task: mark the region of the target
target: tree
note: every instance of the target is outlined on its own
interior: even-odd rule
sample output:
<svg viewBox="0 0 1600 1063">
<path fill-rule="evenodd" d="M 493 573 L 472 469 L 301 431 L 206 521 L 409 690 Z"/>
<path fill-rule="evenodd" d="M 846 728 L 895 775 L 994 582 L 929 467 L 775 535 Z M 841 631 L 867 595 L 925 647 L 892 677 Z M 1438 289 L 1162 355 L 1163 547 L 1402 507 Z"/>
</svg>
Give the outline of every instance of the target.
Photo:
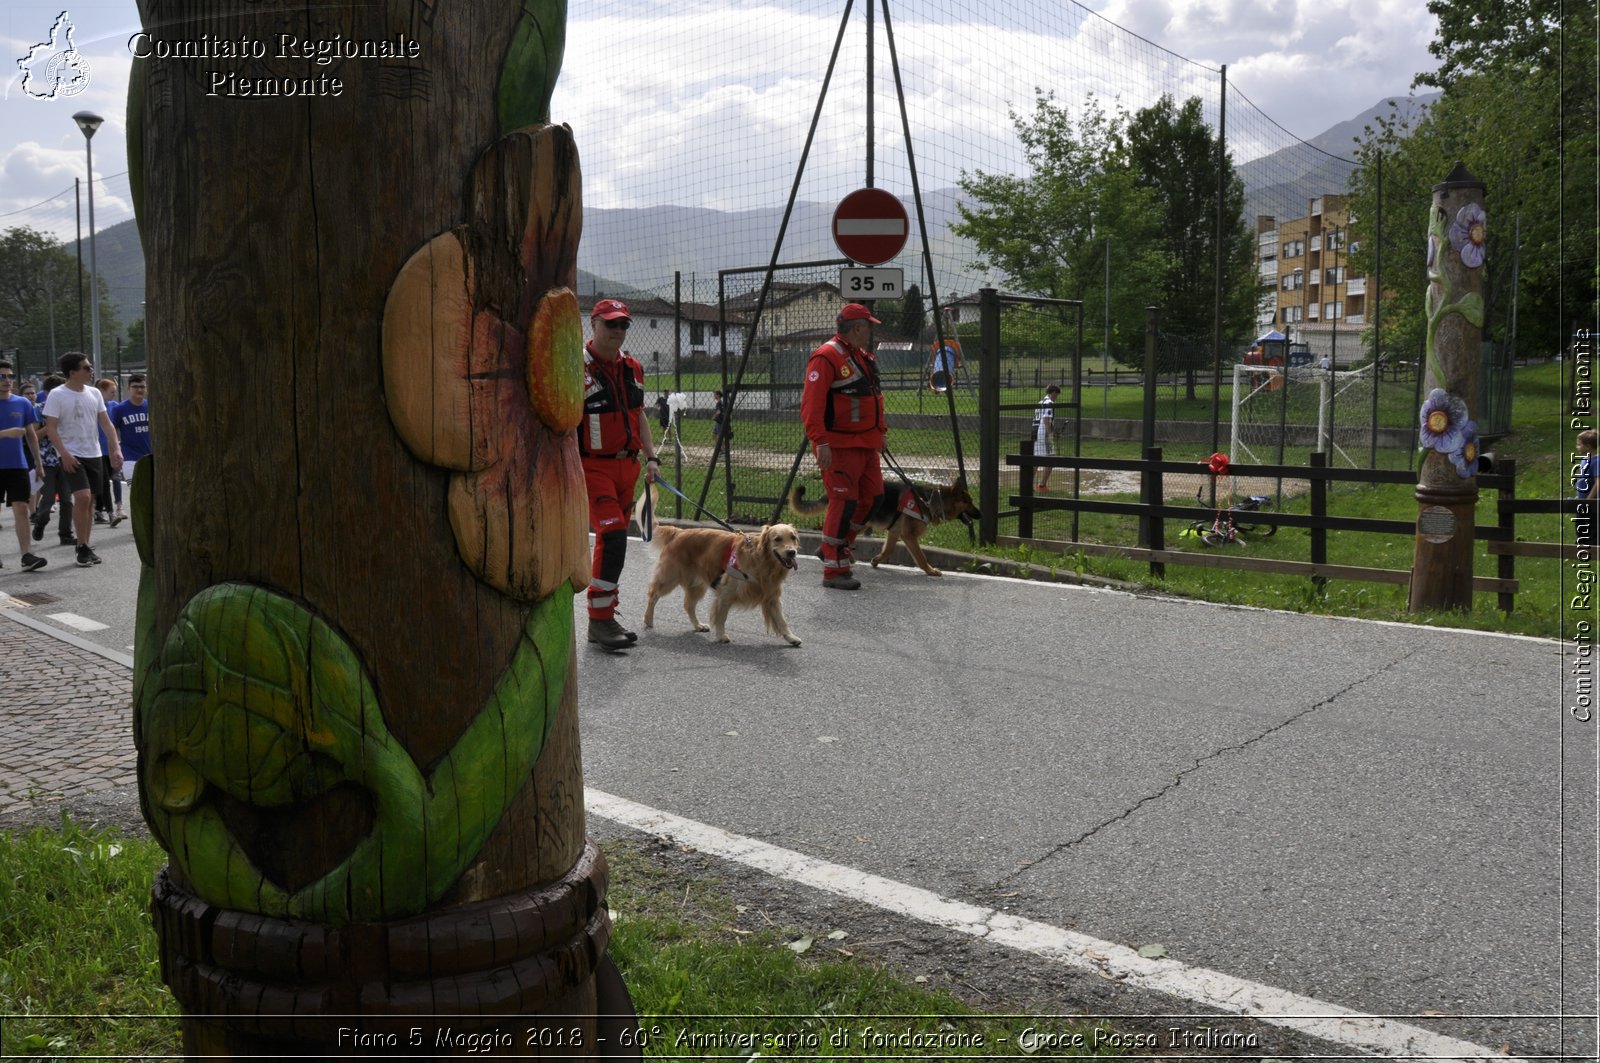
<svg viewBox="0 0 1600 1063">
<path fill-rule="evenodd" d="M 27 376 L 54 368 L 54 358 L 67 351 L 79 349 L 78 310 L 78 269 L 75 257 L 46 234 L 26 227 L 8 229 L 0 238 L 0 348 L 19 350 L 20 372 Z M 114 311 L 102 283 L 101 321 L 113 320 Z"/>
<path fill-rule="evenodd" d="M 1441 61 L 1438 70 L 1418 74 L 1413 84 L 1449 88 L 1463 78 L 1482 73 L 1493 73 L 1518 78 L 1552 66 L 1558 48 L 1565 0 L 1429 0 L 1427 8 L 1439 21 L 1437 35 L 1429 46 L 1429 53 Z M 1569 26 L 1567 31 L 1592 35 L 1593 5 L 1575 5 L 1580 9 L 1588 6 L 1590 27 Z"/>
<path fill-rule="evenodd" d="M 902 335 L 915 342 L 920 340 L 927 322 L 925 298 L 918 285 L 914 283 L 907 287 L 899 305 L 898 328 Z"/>
<path fill-rule="evenodd" d="M 1217 196 L 1223 189 L 1222 332 L 1231 337 L 1249 330 L 1254 310 L 1253 239 L 1244 217 L 1244 186 L 1232 164 L 1231 153 L 1219 153 L 1219 142 L 1203 119 L 1200 99 L 1192 96 L 1178 109 L 1171 95 L 1164 94 L 1157 103 L 1136 112 L 1126 129 L 1130 159 L 1140 184 L 1155 193 L 1166 220 L 1161 233 L 1169 257 L 1159 298 L 1161 330 L 1183 339 L 1171 348 L 1178 357 L 1171 368 L 1186 372 L 1189 397 L 1194 398 L 1195 371 L 1212 366 L 1217 276 Z"/>
<path fill-rule="evenodd" d="M 185 1051 L 219 1058 L 348 1055 L 352 1044 L 391 1044 L 441 1056 L 473 1039 L 491 1057 L 591 1058 L 597 1051 L 597 1015 L 631 1011 L 609 965 L 605 863 L 584 832 L 573 589 L 588 583 L 584 486 L 575 430 L 582 417 L 582 325 L 574 289 L 582 207 L 578 152 L 570 128 L 547 121 L 566 20 L 562 0 L 441 6 L 416 32 L 447 79 L 397 81 L 395 62 L 346 62 L 332 79 L 291 63 L 249 71 L 263 84 L 316 98 L 257 105 L 148 59 L 134 60 L 129 92 L 130 181 L 147 262 L 154 456 L 138 463 L 131 516 L 140 561 L 133 701 L 142 812 L 169 857 L 152 894 L 163 976 L 182 1010 Z M 200 27 L 264 41 L 295 24 L 270 5 L 229 0 L 205 6 Z M 328 7 L 317 31 L 347 41 L 380 38 L 388 14 L 360 4 Z M 140 0 L 147 27 L 168 16 L 162 2 Z"/>
<path fill-rule="evenodd" d="M 1574 329 L 1594 320 L 1596 285 L 1592 252 L 1596 221 L 1592 162 L 1597 154 L 1594 10 L 1592 4 L 1558 35 L 1548 5 L 1534 1 L 1508 7 L 1469 2 L 1457 9 L 1429 4 L 1440 16 L 1440 35 L 1430 49 L 1444 60 L 1438 71 L 1418 76 L 1417 83 L 1443 86 L 1445 92 L 1424 117 L 1410 125 L 1397 118 L 1382 119 L 1359 140 L 1360 167 L 1352 180 L 1353 208 L 1359 218 L 1376 223 L 1381 170 L 1382 232 L 1368 231 L 1352 254 L 1352 267 L 1372 275 L 1382 240 L 1382 355 L 1412 361 L 1420 356 L 1425 326 L 1423 299 L 1426 283 L 1421 260 L 1431 189 L 1461 160 L 1485 185 L 1489 231 L 1484 338 L 1527 353 L 1559 351 Z M 1518 288 L 1512 292 L 1514 237 L 1520 217 L 1521 248 L 1516 256 Z M 1517 336 L 1510 335 L 1512 294 L 1517 300 Z"/>
<path fill-rule="evenodd" d="M 1141 183 L 1131 163 L 1125 137 L 1126 113 L 1108 114 L 1091 93 L 1076 118 L 1048 92 L 1039 91 L 1030 117 L 1010 112 L 1033 172 L 1028 176 L 964 172 L 959 184 L 973 202 L 960 205 L 962 219 L 951 230 L 976 242 L 983 257 L 977 268 L 998 267 L 1021 292 L 1084 301 L 1087 321 L 1101 321 L 1106 309 L 1105 279 L 1107 254 L 1112 275 L 1110 354 L 1129 364 L 1139 364 L 1143 356 L 1145 306 L 1159 293 L 1169 265 L 1169 254 L 1162 244 L 1160 202 L 1154 191 Z"/>
</svg>

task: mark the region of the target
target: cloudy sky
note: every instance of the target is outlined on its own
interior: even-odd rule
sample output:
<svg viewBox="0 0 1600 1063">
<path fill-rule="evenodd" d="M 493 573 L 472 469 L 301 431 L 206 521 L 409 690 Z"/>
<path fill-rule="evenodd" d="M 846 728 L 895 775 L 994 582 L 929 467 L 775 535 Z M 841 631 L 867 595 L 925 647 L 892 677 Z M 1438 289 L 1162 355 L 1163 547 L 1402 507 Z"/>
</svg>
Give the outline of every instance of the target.
<svg viewBox="0 0 1600 1063">
<path fill-rule="evenodd" d="M 1273 148 L 1293 137 L 1309 138 L 1390 96 L 1405 95 L 1416 72 L 1436 66 L 1426 52 L 1436 23 L 1418 0 L 1091 0 L 1085 8 L 1056 0 L 894 0 L 891 6 L 919 162 L 936 188 L 964 168 L 1000 169 L 1015 163 L 1008 108 L 1029 109 L 1033 85 L 1055 86 L 1063 99 L 1079 99 L 1088 88 L 1141 107 L 1162 91 L 1206 91 L 1226 63 L 1229 84 L 1283 131 Z M 761 5 L 720 0 L 570 0 L 568 53 L 553 108 L 556 119 L 572 123 L 585 150 L 585 204 L 628 208 L 666 203 L 736 210 L 783 203 L 845 4 L 840 0 L 767 0 Z M 70 115 L 85 108 L 107 117 L 94 142 L 99 227 L 130 217 L 126 196 L 124 131 L 129 37 L 139 28 L 134 0 L 67 0 L 75 45 L 89 65 L 87 85 L 70 98 L 36 99 L 24 92 L 17 62 L 49 36 L 64 1 L 6 0 L 0 13 L 0 226 L 71 224 L 73 178 L 84 175 L 84 141 Z M 855 115 L 839 129 L 823 121 L 811 164 L 858 169 L 864 50 L 851 32 L 832 93 L 832 110 Z M 892 84 L 880 43 L 878 136 L 899 139 L 899 116 L 888 109 Z M 1230 102 L 1229 130 L 1243 139 L 1254 134 Z"/>
</svg>

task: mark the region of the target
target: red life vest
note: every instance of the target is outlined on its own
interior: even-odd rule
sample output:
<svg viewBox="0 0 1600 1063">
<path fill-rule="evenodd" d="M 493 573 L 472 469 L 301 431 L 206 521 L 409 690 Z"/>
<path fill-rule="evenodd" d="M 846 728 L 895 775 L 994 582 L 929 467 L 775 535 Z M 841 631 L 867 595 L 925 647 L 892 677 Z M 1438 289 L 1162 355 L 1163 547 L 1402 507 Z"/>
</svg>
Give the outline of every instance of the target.
<svg viewBox="0 0 1600 1063">
<path fill-rule="evenodd" d="M 875 360 L 869 352 L 854 349 L 836 336 L 818 348 L 809 360 L 802 400 L 802 415 L 809 439 L 815 444 L 838 442 L 848 446 L 877 448 L 882 446 L 886 428 L 885 408 Z"/>
<path fill-rule="evenodd" d="M 596 358 L 586 344 L 584 355 L 584 416 L 578 431 L 580 454 L 584 456 L 611 457 L 636 455 L 642 445 L 641 418 L 645 400 L 642 365 L 625 352 L 616 361 L 608 363 Z"/>
</svg>

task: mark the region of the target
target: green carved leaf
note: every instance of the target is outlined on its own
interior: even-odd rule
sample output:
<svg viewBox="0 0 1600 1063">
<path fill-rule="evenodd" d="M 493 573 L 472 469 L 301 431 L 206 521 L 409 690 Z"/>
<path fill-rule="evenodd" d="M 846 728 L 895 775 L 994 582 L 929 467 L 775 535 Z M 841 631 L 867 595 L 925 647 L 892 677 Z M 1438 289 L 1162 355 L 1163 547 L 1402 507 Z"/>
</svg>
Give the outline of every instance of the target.
<svg viewBox="0 0 1600 1063">
<path fill-rule="evenodd" d="M 1462 315 L 1473 325 L 1479 328 L 1483 326 L 1485 314 L 1484 301 L 1480 293 L 1468 293 L 1451 308 Z"/>
<path fill-rule="evenodd" d="M 263 588 L 238 583 L 207 587 L 184 607 L 139 694 L 142 794 L 154 828 L 200 897 L 224 907 L 340 923 L 384 920 L 417 913 L 449 889 L 472 860 L 532 771 L 562 698 L 572 645 L 571 591 L 554 595 L 532 609 L 517 649 L 486 705 L 427 779 L 385 725 L 371 682 L 350 644 L 298 602 Z M 210 791 L 265 811 L 300 805 L 347 781 L 371 796 L 375 826 L 330 872 L 292 893 L 265 878 L 223 821 Z"/>
<path fill-rule="evenodd" d="M 501 70 L 497 99 L 501 134 L 548 121 L 550 100 L 558 77 L 564 49 L 566 22 L 566 0 L 523 0 L 520 16 Z"/>
<path fill-rule="evenodd" d="M 147 72 L 146 59 L 134 58 L 131 65 L 127 102 L 125 144 L 128 162 L 128 172 L 136 226 L 143 239 L 143 210 L 144 188 L 143 155 L 143 112 L 144 88 Z"/>
</svg>

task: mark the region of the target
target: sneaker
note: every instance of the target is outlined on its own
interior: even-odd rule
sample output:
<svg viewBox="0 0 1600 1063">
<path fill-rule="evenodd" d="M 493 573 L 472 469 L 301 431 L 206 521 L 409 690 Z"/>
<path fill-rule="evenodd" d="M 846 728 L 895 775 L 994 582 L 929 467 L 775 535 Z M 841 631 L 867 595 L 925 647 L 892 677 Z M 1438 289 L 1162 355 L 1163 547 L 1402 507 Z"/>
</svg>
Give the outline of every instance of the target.
<svg viewBox="0 0 1600 1063">
<path fill-rule="evenodd" d="M 80 567 L 89 567 L 100 564 L 101 560 L 88 545 L 81 545 L 77 547 L 76 558 L 76 564 Z"/>
<path fill-rule="evenodd" d="M 96 511 L 92 522 L 97 525 L 105 525 L 109 523 L 109 519 L 104 511 Z"/>
<path fill-rule="evenodd" d="M 590 619 L 588 626 L 588 641 L 599 645 L 606 650 L 614 651 L 627 648 L 634 644 L 636 636 L 626 630 L 614 619 Z"/>
<path fill-rule="evenodd" d="M 859 589 L 861 585 L 859 580 L 848 574 L 824 578 L 822 582 L 825 588 L 852 590 Z"/>
<path fill-rule="evenodd" d="M 35 519 L 32 524 L 32 537 L 33 541 L 37 542 L 42 540 L 47 521 L 43 521 Z"/>
<path fill-rule="evenodd" d="M 70 535 L 60 536 L 60 545 L 65 546 L 74 546 L 78 545 L 75 535 Z"/>
<path fill-rule="evenodd" d="M 109 526 L 113 528 L 117 527 L 120 523 L 126 519 L 126 514 L 120 505 L 112 516 L 109 522 Z"/>
<path fill-rule="evenodd" d="M 23 554 L 21 561 L 24 571 L 33 571 L 44 567 L 49 563 L 46 559 L 30 553 Z"/>
<path fill-rule="evenodd" d="M 1036 486 L 1036 492 L 1041 493 L 1048 493 L 1049 489 L 1047 485 L 1041 485 Z"/>
</svg>

